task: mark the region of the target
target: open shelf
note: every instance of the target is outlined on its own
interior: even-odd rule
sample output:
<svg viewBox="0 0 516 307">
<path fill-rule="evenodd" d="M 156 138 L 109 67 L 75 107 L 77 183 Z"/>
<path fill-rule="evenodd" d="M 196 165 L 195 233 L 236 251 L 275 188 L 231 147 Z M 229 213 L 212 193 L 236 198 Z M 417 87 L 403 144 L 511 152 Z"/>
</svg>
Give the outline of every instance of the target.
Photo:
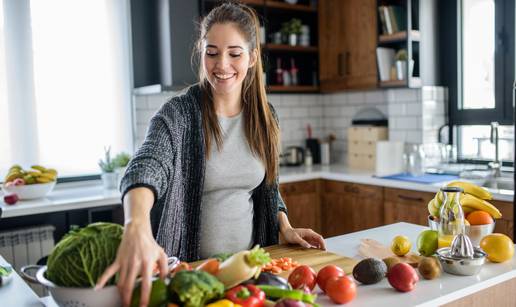
<svg viewBox="0 0 516 307">
<path fill-rule="evenodd" d="M 265 6 L 271 8 L 285 10 L 299 11 L 308 12 L 317 12 L 317 8 L 308 5 L 296 4 L 291 4 L 279 1 L 265 0 Z"/>
<path fill-rule="evenodd" d="M 304 92 L 310 93 L 308 92 L 316 92 L 320 91 L 318 86 L 306 85 L 289 86 L 275 85 L 268 85 L 267 87 L 271 93 L 275 93 L 276 92 L 280 93 L 281 92 L 286 93 L 291 92 L 295 93 Z"/>
<path fill-rule="evenodd" d="M 318 47 L 312 46 L 297 46 L 299 45 L 294 46 L 285 44 L 266 44 L 261 46 L 263 47 L 261 48 L 271 51 L 275 51 L 296 52 L 309 52 L 314 53 L 318 52 Z"/>
<path fill-rule="evenodd" d="M 242 3 L 249 5 L 254 5 L 252 6 L 259 5 L 263 5 L 265 1 L 263 0 L 241 0 Z"/>
<path fill-rule="evenodd" d="M 407 40 L 408 36 L 407 30 L 395 33 L 391 34 L 383 34 L 379 36 L 379 43 L 391 43 L 404 42 Z M 411 30 L 410 32 L 410 36 L 412 41 L 419 41 L 420 39 L 420 32 L 416 30 Z"/>
<path fill-rule="evenodd" d="M 404 87 L 421 87 L 421 79 L 418 77 L 413 77 L 411 78 L 410 79 L 410 84 L 407 83 L 407 80 L 397 80 L 379 81 L 379 87 L 383 88 Z"/>
</svg>

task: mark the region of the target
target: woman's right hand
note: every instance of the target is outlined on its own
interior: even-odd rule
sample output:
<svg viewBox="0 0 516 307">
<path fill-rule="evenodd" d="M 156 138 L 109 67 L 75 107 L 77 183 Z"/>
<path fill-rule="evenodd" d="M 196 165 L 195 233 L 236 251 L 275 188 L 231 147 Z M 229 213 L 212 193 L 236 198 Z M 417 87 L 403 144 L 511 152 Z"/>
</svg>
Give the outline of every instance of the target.
<svg viewBox="0 0 516 307">
<path fill-rule="evenodd" d="M 165 279 L 168 269 L 167 256 L 163 249 L 157 243 L 153 237 L 150 225 L 150 223 L 138 223 L 133 221 L 125 225 L 125 229 L 117 254 L 115 261 L 107 268 L 97 282 L 96 289 L 102 288 L 112 276 L 119 272 L 119 278 L 117 284 L 124 306 L 129 306 L 131 301 L 132 294 L 136 279 L 140 274 L 141 278 L 141 287 L 140 306 L 147 306 L 151 290 L 152 281 L 151 281 L 153 269 L 156 263 L 158 264 L 161 279 Z"/>
</svg>

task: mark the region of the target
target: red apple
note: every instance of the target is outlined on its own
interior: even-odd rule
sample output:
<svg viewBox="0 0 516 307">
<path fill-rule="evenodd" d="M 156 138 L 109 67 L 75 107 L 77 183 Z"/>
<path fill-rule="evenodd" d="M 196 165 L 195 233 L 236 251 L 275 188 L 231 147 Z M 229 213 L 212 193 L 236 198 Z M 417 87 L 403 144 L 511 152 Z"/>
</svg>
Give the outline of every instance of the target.
<svg viewBox="0 0 516 307">
<path fill-rule="evenodd" d="M 18 194 L 9 194 L 4 196 L 4 202 L 9 205 L 14 205 L 19 199 L 17 195 Z"/>
<path fill-rule="evenodd" d="M 403 292 L 408 292 L 414 289 L 417 282 L 418 282 L 419 278 L 416 272 L 413 267 L 406 263 L 398 263 L 390 269 L 387 275 L 390 285 L 397 290 Z"/>
<path fill-rule="evenodd" d="M 21 178 L 16 178 L 13 182 L 14 186 L 18 186 L 25 185 L 25 180 Z"/>
</svg>

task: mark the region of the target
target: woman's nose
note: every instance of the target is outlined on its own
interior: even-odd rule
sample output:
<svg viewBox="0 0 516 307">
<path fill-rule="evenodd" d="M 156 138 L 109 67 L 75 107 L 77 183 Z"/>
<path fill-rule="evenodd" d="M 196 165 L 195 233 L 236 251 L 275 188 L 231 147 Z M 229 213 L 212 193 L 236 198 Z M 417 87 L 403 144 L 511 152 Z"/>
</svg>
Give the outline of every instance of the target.
<svg viewBox="0 0 516 307">
<path fill-rule="evenodd" d="M 229 65 L 229 61 L 228 56 L 224 55 L 221 55 L 218 59 L 217 64 L 216 62 L 216 67 L 220 69 L 224 69 L 228 67 Z"/>
</svg>

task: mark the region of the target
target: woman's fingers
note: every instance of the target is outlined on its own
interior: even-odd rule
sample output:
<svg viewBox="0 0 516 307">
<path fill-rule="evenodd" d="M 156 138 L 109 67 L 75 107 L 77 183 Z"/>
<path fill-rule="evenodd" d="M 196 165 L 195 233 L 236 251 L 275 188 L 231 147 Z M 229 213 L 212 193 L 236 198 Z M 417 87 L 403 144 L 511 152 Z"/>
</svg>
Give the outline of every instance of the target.
<svg viewBox="0 0 516 307">
<path fill-rule="evenodd" d="M 124 306 L 129 306 L 131 299 L 135 281 L 138 274 L 140 272 L 141 264 L 140 262 L 136 263 L 129 264 L 125 278 L 120 280 L 122 281 L 118 285 L 121 291 L 122 301 Z"/>
<path fill-rule="evenodd" d="M 110 265 L 103 273 L 100 278 L 99 278 L 95 287 L 95 291 L 96 290 L 103 288 L 109 279 L 118 271 L 120 267 L 118 263 L 116 261 Z"/>
<path fill-rule="evenodd" d="M 142 270 L 141 275 L 142 276 L 141 285 L 140 306 L 143 307 L 147 306 L 149 301 L 149 298 L 152 286 L 152 262 L 144 262 L 142 266 Z"/>
<path fill-rule="evenodd" d="M 321 249 L 326 250 L 326 247 L 324 239 L 321 235 L 314 231 L 310 229 L 309 228 L 308 238 L 309 242 L 313 245 Z"/>
<path fill-rule="evenodd" d="M 160 254 L 160 256 L 158 260 L 158 264 L 160 269 L 160 278 L 164 280 L 168 273 L 168 259 L 166 253 L 162 250 Z"/>
</svg>

